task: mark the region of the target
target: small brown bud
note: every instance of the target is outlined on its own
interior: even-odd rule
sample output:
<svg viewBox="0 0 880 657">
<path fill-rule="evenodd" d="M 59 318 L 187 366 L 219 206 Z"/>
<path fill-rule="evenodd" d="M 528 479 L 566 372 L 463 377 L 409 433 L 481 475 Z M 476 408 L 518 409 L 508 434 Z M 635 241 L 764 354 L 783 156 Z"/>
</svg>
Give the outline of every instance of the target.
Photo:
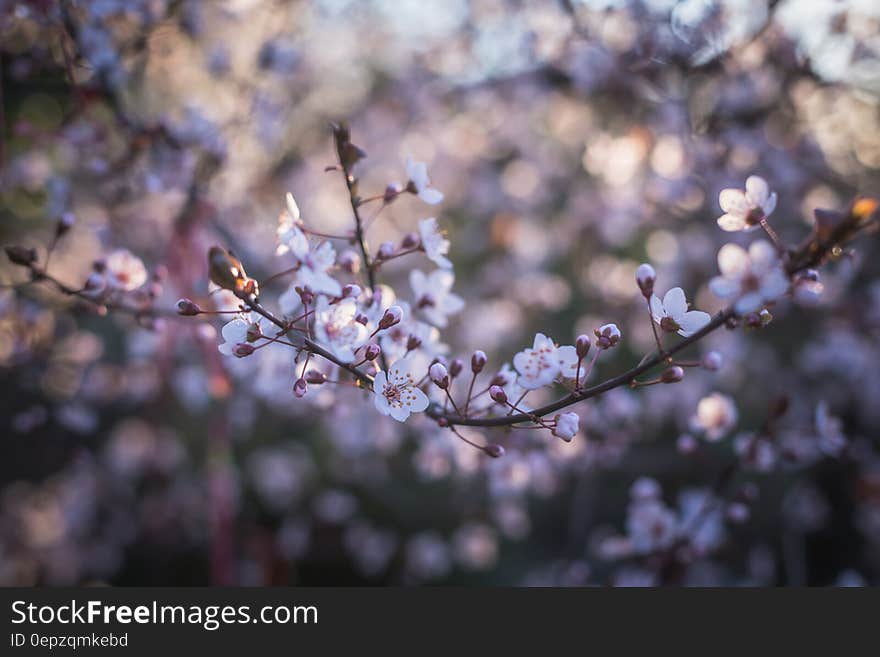
<svg viewBox="0 0 880 657">
<path fill-rule="evenodd" d="M 495 458 L 499 458 L 504 456 L 505 452 L 504 448 L 498 444 L 490 444 L 483 448 L 484 453 L 491 457 Z"/>
<path fill-rule="evenodd" d="M 232 351 L 233 355 L 239 358 L 246 357 L 250 355 L 255 351 L 255 347 L 253 345 L 246 343 L 238 343 L 233 347 Z"/>
<path fill-rule="evenodd" d="M 660 378 L 662 383 L 675 383 L 681 381 L 684 377 L 684 370 L 679 366 L 671 366 L 662 372 Z"/>
<path fill-rule="evenodd" d="M 586 357 L 591 347 L 591 342 L 589 336 L 585 335 L 581 335 L 576 338 L 575 347 L 578 358 L 582 359 Z"/>
<path fill-rule="evenodd" d="M 184 316 L 194 316 L 198 315 L 202 312 L 200 307 L 193 301 L 187 298 L 181 298 L 177 303 L 178 314 Z"/>
<path fill-rule="evenodd" d="M 463 363 L 460 359 L 456 358 L 451 361 L 449 365 L 449 371 L 452 378 L 456 377 L 460 374 L 463 369 Z"/>
<path fill-rule="evenodd" d="M 28 248 L 16 245 L 8 246 L 4 249 L 10 261 L 17 265 L 24 266 L 29 266 L 37 261 L 37 254 L 36 250 L 32 248 Z"/>
<path fill-rule="evenodd" d="M 327 378 L 325 374 L 317 370 L 309 370 L 305 375 L 305 381 L 310 384 L 319 385 L 325 383 Z"/>
<path fill-rule="evenodd" d="M 473 374 L 478 374 L 482 371 L 485 366 L 487 362 L 487 357 L 485 353 L 481 350 L 476 350 L 472 356 L 471 363 L 471 367 Z"/>
<path fill-rule="evenodd" d="M 500 404 L 507 404 L 507 396 L 505 392 L 501 387 L 497 385 L 490 386 L 489 394 L 491 399 L 496 402 Z"/>
</svg>

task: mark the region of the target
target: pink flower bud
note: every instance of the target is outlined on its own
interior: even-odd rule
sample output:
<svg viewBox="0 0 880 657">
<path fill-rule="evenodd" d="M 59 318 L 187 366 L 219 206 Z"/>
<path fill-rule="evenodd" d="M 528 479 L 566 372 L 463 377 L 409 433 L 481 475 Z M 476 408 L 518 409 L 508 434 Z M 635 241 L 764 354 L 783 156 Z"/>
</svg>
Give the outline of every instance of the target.
<svg viewBox="0 0 880 657">
<path fill-rule="evenodd" d="M 596 337 L 596 345 L 602 349 L 608 349 L 617 345 L 621 337 L 621 333 L 616 324 L 610 323 L 593 330 Z"/>
<path fill-rule="evenodd" d="M 293 389 L 293 393 L 297 398 L 301 398 L 306 395 L 307 389 L 307 384 L 305 379 L 300 378 L 294 383 Z"/>
<path fill-rule="evenodd" d="M 361 261 L 360 255 L 351 249 L 348 249 L 339 254 L 337 261 L 341 269 L 349 273 L 355 274 L 359 272 Z"/>
<path fill-rule="evenodd" d="M 325 383 L 327 378 L 325 374 L 317 370 L 309 370 L 305 375 L 305 381 L 308 383 L 318 385 Z"/>
<path fill-rule="evenodd" d="M 448 370 L 443 364 L 438 362 L 430 366 L 429 373 L 431 380 L 440 388 L 444 390 L 448 388 L 450 381 Z"/>
<path fill-rule="evenodd" d="M 460 374 L 463 369 L 463 363 L 460 359 L 456 358 L 451 361 L 449 365 L 449 372 L 452 378 L 456 377 Z"/>
<path fill-rule="evenodd" d="M 474 374 L 478 374 L 482 371 L 485 366 L 487 362 L 487 357 L 485 353 L 481 350 L 477 350 L 472 354 L 471 365 L 471 369 Z"/>
<path fill-rule="evenodd" d="M 497 403 L 502 404 L 507 404 L 507 396 L 505 392 L 501 387 L 497 385 L 490 386 L 489 392 L 490 398 Z"/>
<path fill-rule="evenodd" d="M 422 344 L 422 340 L 417 336 L 413 335 L 409 335 L 407 341 L 407 351 L 413 351 L 419 348 Z"/>
<path fill-rule="evenodd" d="M 377 253 L 377 259 L 382 260 L 387 259 L 394 255 L 396 249 L 392 242 L 385 242 L 381 244 Z"/>
<path fill-rule="evenodd" d="M 17 265 L 24 266 L 28 266 L 37 261 L 38 256 L 35 249 L 15 245 L 5 247 L 5 251 L 10 261 Z"/>
<path fill-rule="evenodd" d="M 655 271 L 651 265 L 643 262 L 636 270 L 636 281 L 644 297 L 648 298 L 653 294 L 654 286 L 656 279 L 656 275 Z"/>
<path fill-rule="evenodd" d="M 362 313 L 358 313 L 356 317 L 355 316 L 355 321 L 363 325 L 367 325 L 369 321 L 369 317 L 366 314 Z"/>
<path fill-rule="evenodd" d="M 702 366 L 709 371 L 716 371 L 720 369 L 723 363 L 723 357 L 720 352 L 712 350 L 705 354 L 702 360 Z"/>
<path fill-rule="evenodd" d="M 364 358 L 368 361 L 373 361 L 378 357 L 381 352 L 380 346 L 377 344 L 369 344 L 365 350 Z"/>
<path fill-rule="evenodd" d="M 181 298 L 177 303 L 178 314 L 184 316 L 195 316 L 201 313 L 201 308 L 191 300 L 187 298 Z"/>
<path fill-rule="evenodd" d="M 393 202 L 400 193 L 401 193 L 402 189 L 399 183 L 390 183 L 385 189 L 383 196 L 383 202 L 386 204 Z"/>
<path fill-rule="evenodd" d="M 342 289 L 342 298 L 354 298 L 356 299 L 361 296 L 362 290 L 360 286 L 355 284 L 347 284 Z"/>
<path fill-rule="evenodd" d="M 673 383 L 680 382 L 684 377 L 684 370 L 679 366 L 671 366 L 662 372 L 660 379 L 662 383 Z"/>
<path fill-rule="evenodd" d="M 242 358 L 251 355 L 255 351 L 255 347 L 253 345 L 246 343 L 238 343 L 233 347 L 232 352 L 235 357 Z"/>
<path fill-rule="evenodd" d="M 578 358 L 582 359 L 585 358 L 589 351 L 591 346 L 590 338 L 586 335 L 581 335 L 576 338 L 575 347 Z"/>
<path fill-rule="evenodd" d="M 394 305 L 388 308 L 379 322 L 378 327 L 381 331 L 387 329 L 397 324 L 401 321 L 403 313 L 402 309 L 398 306 Z"/>
<path fill-rule="evenodd" d="M 504 448 L 498 444 L 490 444 L 483 448 L 484 453 L 491 457 L 495 458 L 499 458 L 504 456 L 505 452 Z"/>
<path fill-rule="evenodd" d="M 420 244 L 420 239 L 417 233 L 410 232 L 406 234 L 402 240 L 401 245 L 402 249 L 412 249 Z"/>
<path fill-rule="evenodd" d="M 512 381 L 512 375 L 500 371 L 495 374 L 490 382 L 490 386 L 499 386 L 503 387 Z"/>
</svg>

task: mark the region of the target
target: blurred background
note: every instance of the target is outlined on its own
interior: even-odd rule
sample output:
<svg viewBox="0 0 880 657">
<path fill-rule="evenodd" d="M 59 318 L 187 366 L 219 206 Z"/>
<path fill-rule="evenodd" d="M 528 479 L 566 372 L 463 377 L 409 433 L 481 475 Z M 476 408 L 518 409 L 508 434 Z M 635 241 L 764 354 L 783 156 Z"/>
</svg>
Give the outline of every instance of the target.
<svg viewBox="0 0 880 657">
<path fill-rule="evenodd" d="M 368 157 L 359 170 L 365 195 L 405 179 L 404 156 L 425 161 L 445 202 L 430 208 L 411 196 L 393 203 L 369 231 L 372 245 L 399 238 L 434 213 L 451 239 L 457 291 L 468 303 L 442 335 L 451 356 L 484 349 L 496 371 L 541 330 L 564 344 L 610 320 L 622 327 L 624 342 L 599 363 L 601 379 L 627 369 L 652 348 L 651 328 L 633 276 L 640 261 L 654 264 L 660 291 L 680 284 L 701 311 L 722 308 L 707 288 L 721 243 L 749 239 L 717 230 L 718 192 L 758 173 L 780 197 L 772 222 L 785 241 L 798 242 L 810 231 L 815 207 L 844 208 L 857 194 L 877 194 L 880 175 L 880 5 L 870 0 L 581 0 L 530 2 L 510 0 L 182 0 L 0 1 L 2 136 L 0 143 L 0 242 L 46 250 L 60 217 L 75 216 L 76 224 L 53 251 L 49 270 L 62 281 L 81 286 L 96 259 L 114 248 L 129 248 L 161 279 L 154 305 L 172 311 L 178 297 L 207 298 L 206 250 L 215 242 L 234 249 L 257 279 L 274 273 L 275 223 L 291 190 L 311 227 L 334 234 L 351 228 L 351 207 L 335 162 L 329 122 L 345 120 Z M 720 331 L 691 349 L 694 359 L 715 348 L 725 356 L 720 372 L 692 369 L 679 385 L 617 390 L 576 407 L 582 430 L 570 444 L 548 437 L 484 436 L 506 447 L 505 457 L 491 460 L 425 419 L 400 425 L 380 415 L 354 391 L 293 398 L 291 364 L 264 359 L 231 362 L 217 352 L 219 325 L 171 316 L 153 319 L 98 313 L 43 284 L 32 284 L 3 256 L 0 268 L 0 584 L 233 585 L 865 585 L 880 578 L 880 269 L 876 238 L 869 238 L 823 271 L 821 299 L 779 305 L 767 329 Z M 715 393 L 737 408 L 722 439 L 712 443 L 693 433 L 700 400 Z M 407 288 L 406 262 L 382 269 L 382 280 Z M 662 541 L 669 527 L 696 529 L 674 550 Z"/>
</svg>

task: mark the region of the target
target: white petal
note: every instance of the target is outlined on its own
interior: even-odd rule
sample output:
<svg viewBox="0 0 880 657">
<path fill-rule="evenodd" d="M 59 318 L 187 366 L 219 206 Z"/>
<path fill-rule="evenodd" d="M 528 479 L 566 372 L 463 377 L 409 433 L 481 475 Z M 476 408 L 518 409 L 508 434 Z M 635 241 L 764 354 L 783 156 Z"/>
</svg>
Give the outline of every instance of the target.
<svg viewBox="0 0 880 657">
<path fill-rule="evenodd" d="M 451 294 L 446 295 L 442 304 L 442 311 L 448 315 L 455 314 L 461 311 L 465 305 L 465 301 L 458 295 L 450 293 Z"/>
<path fill-rule="evenodd" d="M 726 213 L 744 216 L 748 213 L 750 209 L 746 198 L 742 190 L 730 188 L 722 190 L 719 195 L 719 204 L 722 210 Z"/>
<path fill-rule="evenodd" d="M 408 392 L 412 394 L 413 398 L 410 403 L 409 408 L 410 412 L 423 412 L 429 406 L 429 399 L 420 388 L 410 388 Z"/>
<path fill-rule="evenodd" d="M 513 365 L 516 370 L 519 374 L 525 374 L 525 369 L 530 357 L 530 350 L 524 350 L 514 355 L 513 361 Z"/>
<path fill-rule="evenodd" d="M 384 395 L 380 392 L 374 395 L 374 404 L 376 408 L 381 414 L 385 415 L 389 415 L 391 412 L 391 408 L 387 400 Z"/>
<path fill-rule="evenodd" d="M 740 289 L 740 285 L 735 281 L 721 276 L 712 278 L 709 284 L 709 289 L 717 296 L 723 299 L 727 299 L 732 297 L 739 293 Z"/>
<path fill-rule="evenodd" d="M 669 290 L 664 297 L 663 302 L 664 309 L 668 315 L 677 321 L 682 316 L 687 312 L 687 303 L 685 295 L 681 287 L 676 287 Z"/>
<path fill-rule="evenodd" d="M 428 280 L 426 275 L 420 270 L 414 269 L 410 271 L 410 283 L 413 293 L 417 300 L 427 292 L 429 292 L 428 287 Z"/>
<path fill-rule="evenodd" d="M 286 202 L 287 210 L 293 220 L 296 221 L 300 219 L 301 217 L 300 211 L 296 202 L 292 194 L 289 191 L 286 195 Z"/>
<path fill-rule="evenodd" d="M 727 232 L 734 232 L 742 230 L 746 226 L 745 217 L 741 215 L 728 214 L 724 214 L 717 219 L 718 226 L 723 230 Z"/>
<path fill-rule="evenodd" d="M 409 417 L 410 413 L 410 409 L 405 405 L 399 406 L 389 406 L 390 412 L 391 417 L 400 422 L 404 421 Z"/>
<path fill-rule="evenodd" d="M 719 269 L 724 276 L 733 278 L 737 278 L 746 272 L 750 265 L 749 256 L 744 249 L 737 245 L 732 243 L 727 243 L 719 250 L 717 258 Z"/>
<path fill-rule="evenodd" d="M 426 203 L 433 205 L 442 202 L 444 195 L 440 191 L 430 187 L 424 187 L 419 192 L 418 197 Z"/>
<path fill-rule="evenodd" d="M 752 207 L 763 207 L 769 196 L 769 187 L 766 181 L 762 178 L 758 176 L 749 176 L 746 181 L 745 185 L 746 193 L 746 197 Z"/>
<path fill-rule="evenodd" d="M 558 348 L 556 352 L 559 363 L 562 376 L 566 378 L 575 378 L 577 372 L 578 356 L 575 346 L 566 345 Z"/>
<path fill-rule="evenodd" d="M 781 268 L 777 268 L 769 272 L 763 279 L 759 290 L 765 301 L 775 300 L 785 294 L 789 287 L 789 283 L 788 279 L 783 272 Z"/>
<path fill-rule="evenodd" d="M 680 327 L 679 334 L 684 337 L 688 337 L 701 329 L 710 322 L 711 318 L 709 314 L 702 311 L 689 311 L 677 320 Z"/>
<path fill-rule="evenodd" d="M 757 311 L 761 308 L 764 302 L 761 295 L 756 292 L 751 292 L 741 297 L 736 303 L 734 307 L 737 313 L 744 314 Z"/>
<path fill-rule="evenodd" d="M 769 216 L 775 209 L 777 204 L 777 195 L 774 191 L 762 206 L 765 216 Z"/>
<path fill-rule="evenodd" d="M 650 302 L 651 311 L 655 321 L 659 322 L 662 318 L 666 316 L 662 303 L 657 295 L 652 295 Z"/>
<path fill-rule="evenodd" d="M 432 272 L 428 278 L 429 287 L 436 287 L 438 292 L 446 292 L 450 290 L 454 284 L 455 278 L 454 272 L 447 270 L 441 270 L 439 269 Z"/>
<path fill-rule="evenodd" d="M 335 264 L 336 256 L 336 252 L 333 246 L 328 242 L 324 242 L 312 253 L 312 261 L 314 264 L 314 269 L 322 271 L 326 271 Z"/>
<path fill-rule="evenodd" d="M 778 254 L 774 246 L 765 240 L 757 240 L 750 245 L 748 254 L 752 264 L 752 270 L 756 275 L 761 275 L 771 270 L 778 263 Z"/>
<path fill-rule="evenodd" d="M 553 340 L 542 333 L 536 333 L 533 344 L 533 349 L 537 350 L 546 347 L 555 347 Z"/>
</svg>

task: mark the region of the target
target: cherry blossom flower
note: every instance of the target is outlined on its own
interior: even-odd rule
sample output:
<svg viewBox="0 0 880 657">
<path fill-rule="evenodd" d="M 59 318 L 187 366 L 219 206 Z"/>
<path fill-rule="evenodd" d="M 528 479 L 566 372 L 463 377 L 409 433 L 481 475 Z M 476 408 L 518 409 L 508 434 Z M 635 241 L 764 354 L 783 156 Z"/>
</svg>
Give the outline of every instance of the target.
<svg viewBox="0 0 880 657">
<path fill-rule="evenodd" d="M 698 331 L 710 321 L 710 314 L 700 311 L 688 310 L 688 304 L 682 288 L 676 287 L 671 289 L 665 294 L 662 302 L 656 295 L 652 295 L 650 301 L 651 311 L 655 322 L 660 325 L 663 330 L 669 332 L 677 332 L 684 337 L 689 337 Z"/>
<path fill-rule="evenodd" d="M 355 349 L 361 346 L 368 336 L 366 326 L 356 321 L 358 311 L 356 301 L 351 298 L 346 298 L 332 305 L 326 296 L 319 296 L 316 303 L 315 322 L 315 334 L 318 341 L 325 346 L 342 362 L 349 363 L 355 360 Z"/>
<path fill-rule="evenodd" d="M 725 214 L 717 219 L 718 226 L 727 232 L 744 231 L 750 231 L 759 227 L 761 219 L 769 216 L 776 207 L 777 199 L 776 193 L 770 193 L 769 186 L 763 178 L 756 176 L 751 176 L 746 179 L 745 190 L 730 188 L 721 190 L 719 197 L 719 203 Z"/>
<path fill-rule="evenodd" d="M 447 316 L 460 312 L 464 307 L 464 300 L 450 291 L 454 282 L 454 274 L 447 270 L 439 269 L 426 276 L 421 270 L 414 270 L 410 272 L 410 284 L 416 299 L 415 304 L 427 321 L 439 327 L 445 327 L 448 323 Z"/>
<path fill-rule="evenodd" d="M 720 440 L 735 424 L 738 418 L 736 406 L 730 397 L 716 392 L 702 398 L 698 404 L 696 414 L 691 421 L 692 428 L 703 432 L 705 438 L 712 442 Z"/>
<path fill-rule="evenodd" d="M 142 286 L 147 281 L 147 271 L 141 259 L 136 256 L 126 249 L 117 249 L 108 255 L 104 261 L 105 269 L 105 279 L 107 284 L 112 287 L 124 291 L 132 291 Z"/>
<path fill-rule="evenodd" d="M 783 295 L 790 286 L 775 248 L 766 240 L 758 240 L 750 245 L 748 252 L 738 245 L 730 243 L 723 246 L 718 253 L 718 264 L 721 274 L 710 281 L 709 286 L 713 293 L 720 298 L 735 300 L 734 308 L 737 313 L 742 314 L 758 311 L 762 306 L 773 301 Z"/>
<path fill-rule="evenodd" d="M 522 387 L 529 390 L 537 389 L 552 383 L 560 372 L 560 364 L 556 346 L 552 339 L 539 332 L 534 338 L 533 347 L 519 352 L 514 356 L 513 363 L 519 375 L 517 382 Z"/>
<path fill-rule="evenodd" d="M 307 237 L 298 225 L 301 218 L 300 211 L 292 194 L 288 193 L 286 197 L 287 209 L 281 214 L 276 232 L 279 244 L 275 252 L 280 255 L 290 252 L 299 260 L 305 258 L 309 251 L 309 243 Z"/>
<path fill-rule="evenodd" d="M 397 361 L 390 368 L 387 374 L 383 371 L 379 371 L 376 375 L 373 382 L 374 403 L 377 410 L 384 415 L 389 415 L 396 420 L 402 422 L 406 420 L 411 413 L 422 412 L 428 407 L 429 401 L 424 392 L 416 386 L 416 381 L 411 370 L 412 362 L 406 358 Z"/>
<path fill-rule="evenodd" d="M 241 314 L 223 326 L 220 333 L 225 341 L 218 346 L 218 350 L 225 355 L 236 355 L 235 350 L 238 345 L 253 342 L 263 334 L 263 329 L 268 327 L 268 320 L 253 312 L 248 315 Z"/>
<path fill-rule="evenodd" d="M 552 431 L 552 434 L 566 441 L 571 441 L 578 431 L 579 425 L 579 416 L 571 411 L 566 413 L 559 414 L 555 417 L 556 423 Z"/>
<path fill-rule="evenodd" d="M 674 542 L 678 535 L 678 520 L 674 511 L 658 498 L 648 498 L 633 501 L 628 508 L 626 525 L 628 537 L 632 548 L 636 553 L 645 554 L 668 548 Z"/>
<path fill-rule="evenodd" d="M 432 187 L 428 176 L 426 163 L 415 161 L 411 158 L 407 156 L 406 161 L 406 168 L 409 179 L 409 187 L 412 187 L 421 200 L 432 205 L 440 203 L 443 199 L 443 194 L 438 190 Z"/>
<path fill-rule="evenodd" d="M 443 269 L 452 269 L 452 262 L 445 256 L 449 253 L 450 243 L 445 237 L 444 233 L 440 230 L 437 220 L 433 217 L 429 217 L 419 221 L 418 230 L 422 246 L 428 258 L 432 261 L 439 267 Z"/>
<path fill-rule="evenodd" d="M 593 331 L 596 337 L 596 345 L 601 349 L 608 349 L 617 345 L 623 335 L 615 323 L 610 323 L 601 326 Z"/>
<path fill-rule="evenodd" d="M 307 287 L 316 293 L 334 296 L 340 296 L 342 292 L 342 285 L 326 272 L 335 264 L 336 251 L 329 242 L 323 242 L 315 249 L 307 253 L 300 261 L 300 266 L 295 277 L 297 284 L 301 287 Z"/>
</svg>

